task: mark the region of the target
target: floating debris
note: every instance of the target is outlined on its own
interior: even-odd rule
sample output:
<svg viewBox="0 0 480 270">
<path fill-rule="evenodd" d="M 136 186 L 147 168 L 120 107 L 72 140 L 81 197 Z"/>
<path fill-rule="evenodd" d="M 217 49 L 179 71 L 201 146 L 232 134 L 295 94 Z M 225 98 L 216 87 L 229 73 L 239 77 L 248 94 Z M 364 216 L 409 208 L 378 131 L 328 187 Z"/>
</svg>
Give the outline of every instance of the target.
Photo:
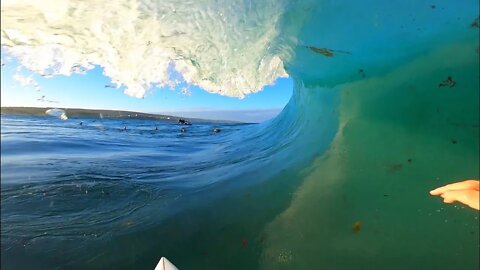
<svg viewBox="0 0 480 270">
<path fill-rule="evenodd" d="M 403 165 L 401 164 L 390 164 L 392 165 L 388 166 L 388 172 L 392 172 L 392 173 L 400 171 L 403 167 Z"/>
<path fill-rule="evenodd" d="M 249 242 L 247 241 L 249 240 L 243 239 L 242 239 L 241 243 L 243 247 L 247 247 Z"/>
<path fill-rule="evenodd" d="M 351 55 L 351 53 L 349 52 L 337 50 L 334 50 L 326 48 L 319 48 L 311 46 L 307 46 L 305 47 L 316 53 L 322 54 L 323 55 L 327 57 L 333 57 L 336 53 L 340 53 L 347 54 Z"/>
<path fill-rule="evenodd" d="M 352 232 L 354 233 L 358 233 L 361 229 L 362 223 L 359 221 L 358 221 L 354 223 L 352 227 Z"/>
<path fill-rule="evenodd" d="M 363 78 L 367 77 L 366 76 L 366 75 L 363 69 L 359 69 L 358 71 L 358 75 L 359 73 L 362 77 Z"/>
<path fill-rule="evenodd" d="M 438 86 L 439 88 L 442 87 L 446 87 L 448 86 L 450 88 L 454 87 L 456 85 L 456 81 L 451 78 L 453 77 L 449 76 L 446 80 L 442 81 Z"/>
<path fill-rule="evenodd" d="M 469 25 L 473 28 L 480 28 L 480 17 L 478 17 Z"/>
</svg>

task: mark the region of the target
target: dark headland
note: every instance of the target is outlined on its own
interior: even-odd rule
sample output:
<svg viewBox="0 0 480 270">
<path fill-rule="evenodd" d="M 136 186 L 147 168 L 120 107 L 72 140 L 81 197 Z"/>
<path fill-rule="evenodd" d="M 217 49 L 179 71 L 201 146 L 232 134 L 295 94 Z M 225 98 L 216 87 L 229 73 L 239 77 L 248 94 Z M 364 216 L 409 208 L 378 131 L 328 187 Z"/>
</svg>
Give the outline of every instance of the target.
<svg viewBox="0 0 480 270">
<path fill-rule="evenodd" d="M 178 122 L 179 119 L 184 119 L 190 122 L 231 123 L 242 123 L 238 122 L 225 120 L 213 120 L 190 118 L 186 118 L 177 116 L 145 113 L 140 112 L 111 110 L 87 109 L 70 108 L 48 107 L 44 108 L 34 107 L 1 107 L 1 115 L 22 115 L 45 116 L 48 109 L 53 109 L 55 108 L 64 110 L 66 114 L 69 118 L 90 118 L 99 119 L 103 118 L 112 119 L 122 119 L 145 120 L 152 120 L 170 122 Z"/>
</svg>

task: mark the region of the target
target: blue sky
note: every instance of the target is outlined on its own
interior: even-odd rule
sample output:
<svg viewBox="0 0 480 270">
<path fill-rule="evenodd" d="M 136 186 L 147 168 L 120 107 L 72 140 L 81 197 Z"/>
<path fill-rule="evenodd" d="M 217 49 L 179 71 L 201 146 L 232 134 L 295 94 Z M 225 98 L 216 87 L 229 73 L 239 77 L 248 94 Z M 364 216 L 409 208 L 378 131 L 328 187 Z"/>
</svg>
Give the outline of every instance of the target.
<svg viewBox="0 0 480 270">
<path fill-rule="evenodd" d="M 155 113 L 167 113 L 192 117 L 207 117 L 213 119 L 235 120 L 251 122 L 259 122 L 275 116 L 286 104 L 292 95 L 293 83 L 291 79 L 287 78 L 278 79 L 274 86 L 266 86 L 262 92 L 249 95 L 242 99 L 227 97 L 208 93 L 195 86 L 189 86 L 190 95 L 182 94 L 180 90 L 181 85 L 173 91 L 167 88 L 153 90 L 142 99 L 131 97 L 123 93 L 123 89 L 104 87 L 110 84 L 110 79 L 104 76 L 101 68 L 97 67 L 83 75 L 78 74 L 70 76 L 58 76 L 51 78 L 46 78 L 36 75 L 24 69 L 17 72 L 18 63 L 14 60 L 4 61 L 10 57 L 2 49 L 2 64 L 1 81 L 1 106 L 49 107 L 55 107 L 128 110 Z M 25 78 L 30 76 L 39 86 L 24 85 L 14 78 L 16 73 L 21 74 Z"/>
</svg>

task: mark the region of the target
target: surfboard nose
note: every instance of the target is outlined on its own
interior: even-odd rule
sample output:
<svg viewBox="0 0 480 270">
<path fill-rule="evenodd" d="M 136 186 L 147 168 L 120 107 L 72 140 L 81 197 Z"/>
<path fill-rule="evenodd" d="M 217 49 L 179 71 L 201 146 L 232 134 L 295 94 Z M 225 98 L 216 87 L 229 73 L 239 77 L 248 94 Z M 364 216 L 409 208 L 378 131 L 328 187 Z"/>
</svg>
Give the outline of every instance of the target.
<svg viewBox="0 0 480 270">
<path fill-rule="evenodd" d="M 157 265 L 154 270 L 178 270 L 178 268 L 174 265 L 167 259 L 164 257 L 162 257 L 159 261 Z"/>
</svg>

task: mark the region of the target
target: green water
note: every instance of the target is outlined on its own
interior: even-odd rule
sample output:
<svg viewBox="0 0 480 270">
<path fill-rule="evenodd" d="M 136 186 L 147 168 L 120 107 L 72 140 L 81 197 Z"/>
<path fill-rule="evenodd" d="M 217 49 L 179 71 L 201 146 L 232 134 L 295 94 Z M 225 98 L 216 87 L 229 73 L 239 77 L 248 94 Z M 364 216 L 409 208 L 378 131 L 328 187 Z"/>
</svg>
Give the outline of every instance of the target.
<svg viewBox="0 0 480 270">
<path fill-rule="evenodd" d="M 267 238 L 261 261 L 261 269 L 452 269 L 479 269 L 479 212 L 459 204 L 445 205 L 439 198 L 431 197 L 428 192 L 435 187 L 461 180 L 479 178 L 479 77 L 478 54 L 475 42 L 462 42 L 437 49 L 400 66 L 381 76 L 368 78 L 340 86 L 341 91 L 340 108 L 340 128 L 328 152 L 315 160 L 311 171 L 295 194 L 290 206 L 273 220 L 265 229 Z M 439 88 L 438 83 L 451 75 L 458 83 L 454 88 Z M 352 226 L 357 222 L 361 223 L 360 230 L 356 233 Z M 317 91 L 332 91 L 332 89 L 320 89 Z"/>
</svg>

